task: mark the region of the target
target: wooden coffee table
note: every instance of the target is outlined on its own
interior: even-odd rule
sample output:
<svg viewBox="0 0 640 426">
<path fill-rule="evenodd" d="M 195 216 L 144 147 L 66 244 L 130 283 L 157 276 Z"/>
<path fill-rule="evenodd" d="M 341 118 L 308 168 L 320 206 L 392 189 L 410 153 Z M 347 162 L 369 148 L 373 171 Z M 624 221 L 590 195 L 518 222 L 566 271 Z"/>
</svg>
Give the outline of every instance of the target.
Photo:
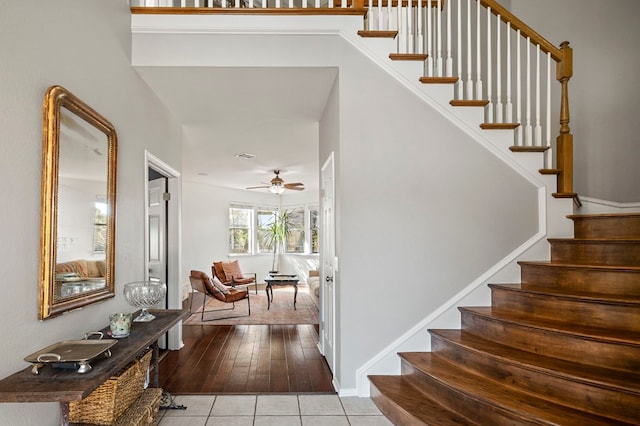
<svg viewBox="0 0 640 426">
<path fill-rule="evenodd" d="M 297 275 L 277 274 L 269 274 L 265 279 L 266 285 L 265 289 L 267 296 L 268 306 L 268 310 L 270 309 L 270 305 L 273 300 L 273 286 L 294 286 L 294 310 L 296 310 L 296 303 L 298 290 L 297 286 L 299 279 Z"/>
</svg>

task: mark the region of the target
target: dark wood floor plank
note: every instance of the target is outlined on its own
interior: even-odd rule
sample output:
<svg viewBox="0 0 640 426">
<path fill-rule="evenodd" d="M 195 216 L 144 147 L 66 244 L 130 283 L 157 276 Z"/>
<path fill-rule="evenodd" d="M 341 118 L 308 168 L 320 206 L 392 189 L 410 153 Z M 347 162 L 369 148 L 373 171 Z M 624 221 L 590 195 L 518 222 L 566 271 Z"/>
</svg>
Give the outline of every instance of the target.
<svg viewBox="0 0 640 426">
<path fill-rule="evenodd" d="M 188 326 L 183 328 L 183 339 L 185 346 L 179 351 L 169 351 L 163 356 L 160 367 L 160 385 L 173 394 L 252 393 L 334 393 L 331 372 L 317 348 L 318 336 L 317 325 L 257 325 L 225 326 L 207 325 L 203 326 Z"/>
</svg>

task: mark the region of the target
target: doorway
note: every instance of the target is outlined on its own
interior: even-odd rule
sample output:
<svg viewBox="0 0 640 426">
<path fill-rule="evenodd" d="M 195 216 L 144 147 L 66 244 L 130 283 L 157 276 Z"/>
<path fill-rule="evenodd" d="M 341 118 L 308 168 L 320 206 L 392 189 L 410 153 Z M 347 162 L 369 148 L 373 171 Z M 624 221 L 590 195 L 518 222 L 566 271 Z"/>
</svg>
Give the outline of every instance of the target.
<svg viewBox="0 0 640 426">
<path fill-rule="evenodd" d="M 145 158 L 144 171 L 145 175 L 144 206 L 145 224 L 144 233 L 144 280 L 160 279 L 167 283 L 167 295 L 164 308 L 171 309 L 182 309 L 182 293 L 179 273 L 180 269 L 180 204 L 181 200 L 180 183 L 180 173 L 149 152 L 145 150 Z M 165 347 L 175 351 L 183 346 L 182 337 L 182 325 L 178 324 L 168 332 Z"/>
</svg>

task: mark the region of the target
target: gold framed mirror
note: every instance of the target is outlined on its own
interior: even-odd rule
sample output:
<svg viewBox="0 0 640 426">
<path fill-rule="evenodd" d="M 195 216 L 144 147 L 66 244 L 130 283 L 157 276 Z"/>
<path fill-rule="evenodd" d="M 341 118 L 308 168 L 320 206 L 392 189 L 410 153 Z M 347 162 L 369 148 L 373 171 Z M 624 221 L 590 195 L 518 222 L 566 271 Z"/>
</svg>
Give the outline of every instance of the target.
<svg viewBox="0 0 640 426">
<path fill-rule="evenodd" d="M 39 293 L 39 319 L 44 320 L 114 296 L 115 207 L 116 197 L 117 141 L 116 130 L 111 123 L 78 98 L 61 86 L 51 86 L 46 92 L 43 103 L 43 129 L 40 252 Z"/>
</svg>

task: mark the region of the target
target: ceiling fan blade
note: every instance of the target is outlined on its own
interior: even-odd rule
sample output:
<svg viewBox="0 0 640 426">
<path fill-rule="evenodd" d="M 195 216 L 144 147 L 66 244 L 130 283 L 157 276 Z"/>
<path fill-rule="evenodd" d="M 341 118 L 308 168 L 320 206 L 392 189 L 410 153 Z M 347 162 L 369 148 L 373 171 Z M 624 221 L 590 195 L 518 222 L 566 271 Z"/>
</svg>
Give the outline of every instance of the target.
<svg viewBox="0 0 640 426">
<path fill-rule="evenodd" d="M 292 187 L 295 186 L 303 186 L 304 184 L 299 182 L 297 183 L 288 183 L 284 185 L 288 187 L 290 186 Z"/>
<path fill-rule="evenodd" d="M 244 189 L 257 189 L 266 188 L 270 188 L 270 185 L 266 185 L 268 186 L 259 186 L 247 187 Z"/>
<path fill-rule="evenodd" d="M 306 188 L 299 186 L 297 186 L 289 187 L 288 185 L 285 185 L 285 188 L 289 190 L 302 191 Z"/>
</svg>

